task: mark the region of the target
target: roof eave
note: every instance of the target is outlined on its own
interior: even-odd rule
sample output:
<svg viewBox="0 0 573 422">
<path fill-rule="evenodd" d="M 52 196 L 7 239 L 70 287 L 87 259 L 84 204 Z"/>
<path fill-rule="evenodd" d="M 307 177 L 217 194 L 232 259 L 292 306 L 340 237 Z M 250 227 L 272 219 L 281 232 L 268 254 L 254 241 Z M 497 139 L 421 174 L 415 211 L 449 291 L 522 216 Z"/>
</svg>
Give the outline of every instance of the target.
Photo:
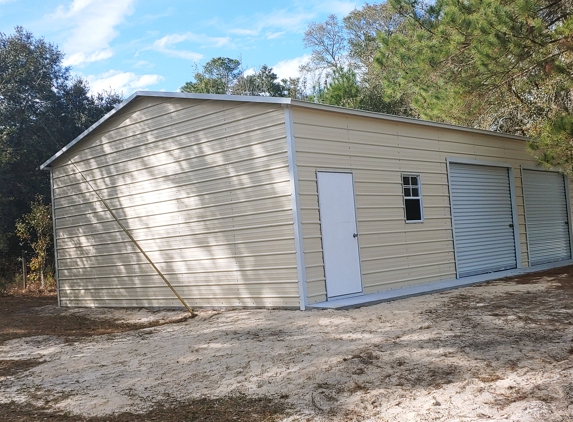
<svg viewBox="0 0 573 422">
<path fill-rule="evenodd" d="M 137 91 L 109 112 L 40 166 L 41 170 L 48 169 L 51 163 L 66 153 L 75 145 L 109 119 L 138 97 L 151 97 L 189 99 L 218 100 L 257 103 L 266 103 L 287 105 L 291 105 L 306 108 L 328 111 L 334 111 L 342 113 L 391 121 L 421 125 L 451 130 L 457 130 L 490 136 L 497 136 L 524 141 L 530 140 L 527 137 L 466 127 L 399 116 L 322 104 L 287 98 L 209 94 L 170 92 L 146 91 Z"/>
<path fill-rule="evenodd" d="M 495 136 L 524 141 L 529 141 L 530 139 L 524 136 L 509 134 L 501 132 L 497 132 L 462 126 L 419 119 L 410 117 L 400 116 L 376 112 L 356 109 L 352 109 L 339 106 L 329 105 L 298 100 L 293 100 L 291 105 L 302 107 L 327 111 L 336 111 L 348 114 L 381 119 L 387 121 L 392 121 L 433 127 L 468 132 L 490 136 Z"/>
</svg>

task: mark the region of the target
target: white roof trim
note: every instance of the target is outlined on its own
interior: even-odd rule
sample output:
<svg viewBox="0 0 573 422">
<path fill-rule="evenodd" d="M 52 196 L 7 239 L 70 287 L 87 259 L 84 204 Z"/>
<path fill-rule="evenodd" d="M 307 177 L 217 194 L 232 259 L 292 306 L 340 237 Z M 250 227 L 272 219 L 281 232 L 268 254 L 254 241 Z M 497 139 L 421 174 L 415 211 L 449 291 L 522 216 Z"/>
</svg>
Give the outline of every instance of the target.
<svg viewBox="0 0 573 422">
<path fill-rule="evenodd" d="M 148 97 L 194 99 L 259 103 L 282 104 L 291 104 L 294 106 L 348 114 L 385 120 L 440 128 L 474 133 L 491 136 L 496 136 L 525 141 L 529 140 L 526 137 L 459 126 L 405 117 L 347 108 L 284 98 L 257 96 L 223 95 L 217 94 L 197 94 L 172 92 L 137 91 L 101 118 L 95 123 L 45 162 L 40 167 L 40 171 L 48 168 L 52 162 L 64 154 L 103 123 L 114 115 L 138 97 Z"/>
</svg>

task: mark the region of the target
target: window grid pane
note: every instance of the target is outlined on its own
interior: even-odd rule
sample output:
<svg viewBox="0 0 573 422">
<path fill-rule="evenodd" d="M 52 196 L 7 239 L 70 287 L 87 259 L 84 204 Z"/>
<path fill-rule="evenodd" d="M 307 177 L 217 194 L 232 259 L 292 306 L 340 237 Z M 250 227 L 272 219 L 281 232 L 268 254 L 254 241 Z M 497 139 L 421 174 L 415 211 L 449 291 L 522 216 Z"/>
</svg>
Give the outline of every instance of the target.
<svg viewBox="0 0 573 422">
<path fill-rule="evenodd" d="M 404 194 L 405 197 L 420 198 L 419 187 L 419 181 L 418 176 L 403 176 L 403 180 Z"/>
</svg>

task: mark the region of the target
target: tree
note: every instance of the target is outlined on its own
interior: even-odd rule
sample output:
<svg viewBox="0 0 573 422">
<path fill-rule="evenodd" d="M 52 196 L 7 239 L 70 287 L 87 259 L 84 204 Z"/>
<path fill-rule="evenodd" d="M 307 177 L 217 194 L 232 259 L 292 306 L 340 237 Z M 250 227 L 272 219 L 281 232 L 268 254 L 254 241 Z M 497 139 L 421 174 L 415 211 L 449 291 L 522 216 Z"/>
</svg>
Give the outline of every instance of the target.
<svg viewBox="0 0 573 422">
<path fill-rule="evenodd" d="M 70 69 L 62 65 L 63 54 L 53 45 L 35 37 L 21 27 L 17 27 L 13 35 L 0 34 L 0 275 L 9 269 L 19 252 L 18 239 L 15 233 L 15 221 L 27 211 L 36 194 L 46 198 L 50 196 L 49 178 L 47 173 L 39 171 L 38 167 L 61 147 L 86 129 L 121 101 L 121 97 L 114 93 L 103 93 L 90 96 L 87 82 L 71 76 Z"/>
<path fill-rule="evenodd" d="M 195 81 L 185 83 L 181 88 L 181 92 L 194 93 L 227 94 L 231 94 L 232 87 L 243 73 L 241 69 L 241 61 L 236 59 L 218 57 L 210 60 L 204 65 L 201 71 L 197 71 L 194 76 Z"/>
<path fill-rule="evenodd" d="M 343 20 L 348 46 L 348 55 L 353 61 L 354 66 L 364 66 L 369 69 L 374 67 L 370 66 L 376 57 L 379 46 L 378 34 L 383 34 L 386 36 L 405 31 L 404 17 L 394 11 L 394 10 L 387 2 L 378 4 L 370 4 L 366 3 L 361 9 L 355 9 L 348 14 Z"/>
<path fill-rule="evenodd" d="M 210 60 L 204 65 L 201 71 L 195 72 L 194 81 L 186 83 L 180 88 L 182 92 L 256 96 L 288 97 L 301 99 L 305 97 L 304 81 L 299 78 L 291 78 L 279 80 L 277 74 L 273 72 L 273 69 L 265 65 L 253 73 L 247 75 L 241 68 L 241 61 L 234 59 L 219 57 Z"/>
<path fill-rule="evenodd" d="M 569 0 L 465 0 L 437 0 L 433 5 L 414 0 L 390 0 L 396 11 L 407 20 L 407 32 L 380 36 L 381 45 L 377 60 L 383 70 L 385 91 L 387 99 L 399 94 L 410 96 L 415 109 L 423 118 L 535 137 L 536 141 L 529 144 L 536 158 L 548 165 L 557 165 L 569 173 L 573 172 L 571 113 L 573 109 L 572 91 L 573 75 L 573 3 Z"/>
<path fill-rule="evenodd" d="M 322 97 L 322 102 L 333 105 L 337 105 L 350 108 L 358 108 L 360 101 L 360 88 L 358 84 L 356 73 L 351 69 L 335 69 L 333 73 L 330 83 L 326 88 Z"/>
<path fill-rule="evenodd" d="M 286 86 L 281 83 L 278 79 L 278 76 L 274 73 L 272 68 L 270 68 L 266 65 L 263 65 L 260 69 L 253 74 L 247 75 L 240 75 L 232 89 L 232 93 L 236 95 L 264 96 L 279 97 L 285 97 L 287 94 Z"/>
<path fill-rule="evenodd" d="M 43 204 L 43 198 L 37 194 L 31 205 L 31 211 L 23 216 L 22 218 L 17 220 L 16 225 L 16 233 L 24 245 L 28 244 L 34 252 L 30 265 L 32 279 L 39 279 L 41 288 L 45 289 L 45 278 L 47 258 L 49 247 L 52 243 L 52 229 L 51 206 Z"/>
<path fill-rule="evenodd" d="M 314 69 L 329 69 L 333 70 L 343 68 L 347 65 L 347 51 L 346 34 L 343 26 L 335 15 L 331 14 L 324 23 L 318 23 L 314 22 L 310 23 L 304 34 L 304 46 L 312 48 L 312 52 L 310 62 L 310 66 Z"/>
<path fill-rule="evenodd" d="M 389 73 L 389 69 L 382 69 L 375 60 L 380 46 L 379 35 L 391 36 L 396 33 L 402 33 L 406 32 L 405 19 L 394 10 L 387 2 L 378 4 L 366 4 L 360 9 L 356 9 L 349 13 L 343 20 L 347 36 L 349 53 L 348 54 L 351 59 L 352 65 L 356 70 L 361 92 L 357 108 L 371 111 L 410 116 L 415 115 L 410 106 L 410 98 L 406 95 L 397 94 L 390 98 L 386 96 L 383 81 L 383 73 Z"/>
<path fill-rule="evenodd" d="M 404 30 L 404 19 L 385 3 L 372 5 L 367 4 L 360 9 L 355 9 L 344 18 L 342 23 L 332 14 L 325 23 L 311 23 L 305 33 L 304 45 L 313 49 L 310 62 L 301 67 L 301 72 L 314 80 L 312 99 L 320 102 L 372 111 L 403 115 L 412 115 L 408 97 L 399 95 L 389 99 L 385 96 L 380 67 L 375 61 L 379 46 L 378 34 L 383 33 L 387 35 Z"/>
<path fill-rule="evenodd" d="M 293 99 L 308 100 L 307 88 L 306 83 L 307 85 L 306 79 L 299 77 L 294 78 L 290 77 L 288 78 L 282 78 L 281 82 L 284 88 L 284 92 L 285 96 Z"/>
</svg>

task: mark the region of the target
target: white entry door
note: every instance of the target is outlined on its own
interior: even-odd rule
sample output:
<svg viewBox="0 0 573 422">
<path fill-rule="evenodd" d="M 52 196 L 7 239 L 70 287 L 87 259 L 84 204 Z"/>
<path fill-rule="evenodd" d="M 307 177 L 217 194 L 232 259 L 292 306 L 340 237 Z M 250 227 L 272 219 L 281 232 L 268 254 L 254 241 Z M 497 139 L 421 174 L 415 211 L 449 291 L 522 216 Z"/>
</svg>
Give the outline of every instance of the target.
<svg viewBox="0 0 573 422">
<path fill-rule="evenodd" d="M 358 237 L 352 173 L 332 172 L 317 172 L 319 205 L 327 294 L 328 298 L 358 293 L 362 293 L 362 288 L 358 242 Z"/>
</svg>

